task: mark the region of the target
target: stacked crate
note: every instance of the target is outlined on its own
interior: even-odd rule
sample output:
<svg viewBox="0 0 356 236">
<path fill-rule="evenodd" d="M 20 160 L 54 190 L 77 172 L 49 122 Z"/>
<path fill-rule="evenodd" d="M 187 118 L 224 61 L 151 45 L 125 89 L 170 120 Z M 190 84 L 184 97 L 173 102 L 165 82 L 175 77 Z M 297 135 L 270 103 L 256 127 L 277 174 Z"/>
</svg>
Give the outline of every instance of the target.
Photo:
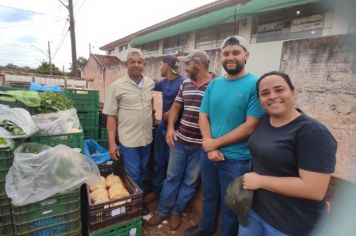
<svg viewBox="0 0 356 236">
<path fill-rule="evenodd" d="M 98 236 L 104 235 L 107 236 L 120 236 L 118 235 L 127 236 L 142 236 L 142 220 L 143 204 L 142 199 L 143 193 L 139 186 L 124 172 L 120 172 L 119 176 L 123 184 L 128 191 L 130 195 L 119 199 L 111 200 L 107 202 L 96 204 L 92 204 L 89 196 L 90 194 L 88 188 L 84 189 L 83 200 L 83 210 L 82 215 L 84 218 L 83 235 Z M 99 165 L 100 174 L 105 177 L 112 173 L 112 161 L 108 161 L 107 163 Z"/>
<path fill-rule="evenodd" d="M 16 206 L 12 205 L 12 217 L 13 221 L 14 235 L 30 235 L 34 236 L 51 235 L 82 235 L 81 228 L 81 209 L 80 211 L 81 204 L 79 190 L 68 193 L 58 194 L 42 201 L 22 206 Z"/>
<path fill-rule="evenodd" d="M 90 90 L 68 89 L 64 89 L 64 93 L 68 98 L 72 100 L 74 104 L 74 108 L 76 108 L 78 117 L 80 121 L 83 131 L 85 139 L 93 139 L 97 140 L 99 136 L 98 134 L 99 132 L 98 126 L 99 124 L 99 92 L 96 90 Z"/>
<path fill-rule="evenodd" d="M 106 149 L 108 149 L 108 140 L 107 129 L 105 128 L 100 128 L 99 137 L 99 141 L 100 145 Z"/>
<path fill-rule="evenodd" d="M 105 228 L 89 234 L 91 236 L 141 236 L 142 234 L 142 221 L 141 217 L 136 217 L 136 218 L 116 224 L 111 227 Z"/>
<path fill-rule="evenodd" d="M 0 235 L 13 235 L 13 227 L 12 222 L 10 202 L 9 198 L 7 198 L 5 191 L 5 184 L 6 174 L 10 167 L 12 163 L 13 157 L 14 154 L 13 149 L 8 148 L 6 149 L 0 149 Z"/>
<path fill-rule="evenodd" d="M 34 135 L 29 138 L 29 142 L 44 144 L 50 146 L 55 146 L 59 144 L 62 144 L 72 148 L 78 148 L 82 149 L 84 139 L 83 132 L 78 132 L 74 133 L 57 134 L 49 135 Z"/>
</svg>

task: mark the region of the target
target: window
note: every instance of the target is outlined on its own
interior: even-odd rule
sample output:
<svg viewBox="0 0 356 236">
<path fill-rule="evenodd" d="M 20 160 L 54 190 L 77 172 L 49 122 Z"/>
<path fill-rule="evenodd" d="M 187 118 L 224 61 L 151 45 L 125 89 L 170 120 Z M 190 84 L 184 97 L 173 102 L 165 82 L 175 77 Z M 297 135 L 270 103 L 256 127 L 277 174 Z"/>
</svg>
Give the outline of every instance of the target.
<svg viewBox="0 0 356 236">
<path fill-rule="evenodd" d="M 112 49 L 108 51 L 108 55 L 110 55 L 110 56 L 114 54 L 114 49 Z"/>
<path fill-rule="evenodd" d="M 124 51 L 128 49 L 128 44 L 124 44 L 126 45 L 121 45 L 119 48 L 119 52 L 120 52 Z"/>
<path fill-rule="evenodd" d="M 225 23 L 227 24 L 222 24 L 220 25 L 207 28 L 197 31 L 196 39 L 196 43 L 195 47 L 198 49 L 212 49 L 219 48 L 223 40 L 230 35 L 236 34 L 234 33 L 237 32 L 237 28 L 235 31 L 235 23 Z"/>
<path fill-rule="evenodd" d="M 164 46 L 163 53 L 166 54 L 173 54 L 177 52 L 177 51 L 182 52 L 186 51 L 188 47 L 188 44 L 189 34 L 182 34 L 180 35 L 179 35 L 171 37 L 164 39 Z"/>
<path fill-rule="evenodd" d="M 158 55 L 159 45 L 159 41 L 155 41 L 153 42 L 147 43 L 143 45 L 142 45 L 141 49 L 144 53 L 146 58 L 147 57 L 156 56 Z"/>
<path fill-rule="evenodd" d="M 315 7 L 312 3 L 308 5 L 297 6 L 267 13 L 254 17 L 253 21 L 252 42 L 256 43 L 292 39 L 313 37 L 320 36 L 323 30 L 324 16 L 325 9 Z"/>
</svg>

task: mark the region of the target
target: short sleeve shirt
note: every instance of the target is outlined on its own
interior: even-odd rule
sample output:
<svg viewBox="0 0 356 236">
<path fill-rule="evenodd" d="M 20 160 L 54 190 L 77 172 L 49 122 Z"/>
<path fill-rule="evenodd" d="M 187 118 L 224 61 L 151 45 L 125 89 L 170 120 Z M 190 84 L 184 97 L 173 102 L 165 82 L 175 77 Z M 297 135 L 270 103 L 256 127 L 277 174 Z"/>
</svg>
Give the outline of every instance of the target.
<svg viewBox="0 0 356 236">
<path fill-rule="evenodd" d="M 281 127 L 273 127 L 270 123 L 267 115 L 262 119 L 260 124 L 249 139 L 248 143 L 252 156 L 252 169 L 257 173 L 263 175 L 282 177 L 294 177 L 299 176 L 299 169 L 320 173 L 331 173 L 335 170 L 337 143 L 334 138 L 325 126 L 319 122 L 303 114 L 291 122 Z M 307 235 L 312 230 L 324 209 L 325 205 L 325 201 L 319 201 L 289 197 L 263 189 L 259 189 L 254 192 L 253 209 L 265 220 L 280 231 L 290 235 Z"/>
<path fill-rule="evenodd" d="M 260 118 L 264 115 L 264 111 L 257 97 L 256 88 L 257 77 L 249 73 L 239 78 L 231 80 L 223 76 L 217 77 L 210 83 L 205 92 L 200 111 L 208 114 L 209 118 L 212 138 L 218 138 L 230 132 L 245 122 L 247 117 L 251 117 Z M 219 148 L 226 158 L 242 160 L 250 159 L 250 153 L 247 147 L 247 139 Z"/>
<path fill-rule="evenodd" d="M 179 127 L 176 133 L 178 139 L 184 143 L 190 145 L 195 145 L 200 146 L 202 142 L 202 137 L 199 126 L 199 114 L 201 102 L 208 84 L 211 80 L 207 81 L 204 85 L 198 86 L 193 80 L 189 79 L 185 79 L 181 85 L 177 95 L 174 101 L 183 105 L 183 110 L 182 117 L 180 121 Z"/>
<path fill-rule="evenodd" d="M 117 116 L 118 118 L 118 135 L 120 143 L 128 147 L 134 147 L 145 146 L 152 142 L 152 100 L 153 96 L 152 92 L 155 86 L 154 81 L 147 77 L 143 76 L 141 89 L 138 87 L 135 81 L 133 81 L 127 74 L 113 83 L 108 89 L 105 98 L 103 113 L 108 115 Z"/>
</svg>

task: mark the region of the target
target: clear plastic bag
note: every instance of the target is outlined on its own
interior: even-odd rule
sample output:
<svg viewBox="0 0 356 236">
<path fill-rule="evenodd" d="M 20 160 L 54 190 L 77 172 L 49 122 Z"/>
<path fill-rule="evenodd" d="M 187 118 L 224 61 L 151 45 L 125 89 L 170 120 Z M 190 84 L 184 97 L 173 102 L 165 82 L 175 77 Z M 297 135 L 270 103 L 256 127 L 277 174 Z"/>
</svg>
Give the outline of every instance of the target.
<svg viewBox="0 0 356 236">
<path fill-rule="evenodd" d="M 26 138 L 37 132 L 38 128 L 32 119 L 30 113 L 26 110 L 22 108 L 11 108 L 5 105 L 0 104 L 0 137 L 13 139 L 14 138 Z M 16 128 L 4 128 L 5 126 L 9 127 L 10 126 Z M 11 125 L 8 124 L 11 123 Z"/>
<path fill-rule="evenodd" d="M 84 183 L 91 185 L 95 184 L 100 181 L 100 174 L 98 168 L 93 161 L 71 148 L 64 145 L 58 145 L 52 148 L 48 146 L 34 143 L 24 143 L 15 150 L 15 155 L 13 163 L 6 176 L 6 180 L 5 189 L 8 197 L 11 198 L 13 205 L 20 206 L 40 201 L 59 193 L 74 190 L 78 188 Z"/>
<path fill-rule="evenodd" d="M 77 114 L 76 109 L 72 108 L 66 110 L 52 113 L 40 114 L 32 115 L 32 118 L 37 126 L 39 127 L 39 131 L 38 133 L 43 135 L 56 134 L 60 134 L 69 132 L 72 129 L 79 129 L 80 127 L 80 123 Z"/>
</svg>

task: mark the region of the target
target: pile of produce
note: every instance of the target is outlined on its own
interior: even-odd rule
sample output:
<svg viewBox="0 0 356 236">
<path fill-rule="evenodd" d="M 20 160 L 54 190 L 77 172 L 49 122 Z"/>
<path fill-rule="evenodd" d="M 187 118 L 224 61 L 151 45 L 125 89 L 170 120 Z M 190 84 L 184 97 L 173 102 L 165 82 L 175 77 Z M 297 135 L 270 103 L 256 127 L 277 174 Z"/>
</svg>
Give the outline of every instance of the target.
<svg viewBox="0 0 356 236">
<path fill-rule="evenodd" d="M 114 200 L 129 196 L 129 193 L 124 186 L 119 176 L 118 176 L 111 174 L 106 177 L 106 179 L 102 176 L 99 184 L 93 185 L 89 187 L 90 191 L 90 197 L 91 201 L 93 204 L 97 204 L 109 201 L 110 200 Z"/>
</svg>

